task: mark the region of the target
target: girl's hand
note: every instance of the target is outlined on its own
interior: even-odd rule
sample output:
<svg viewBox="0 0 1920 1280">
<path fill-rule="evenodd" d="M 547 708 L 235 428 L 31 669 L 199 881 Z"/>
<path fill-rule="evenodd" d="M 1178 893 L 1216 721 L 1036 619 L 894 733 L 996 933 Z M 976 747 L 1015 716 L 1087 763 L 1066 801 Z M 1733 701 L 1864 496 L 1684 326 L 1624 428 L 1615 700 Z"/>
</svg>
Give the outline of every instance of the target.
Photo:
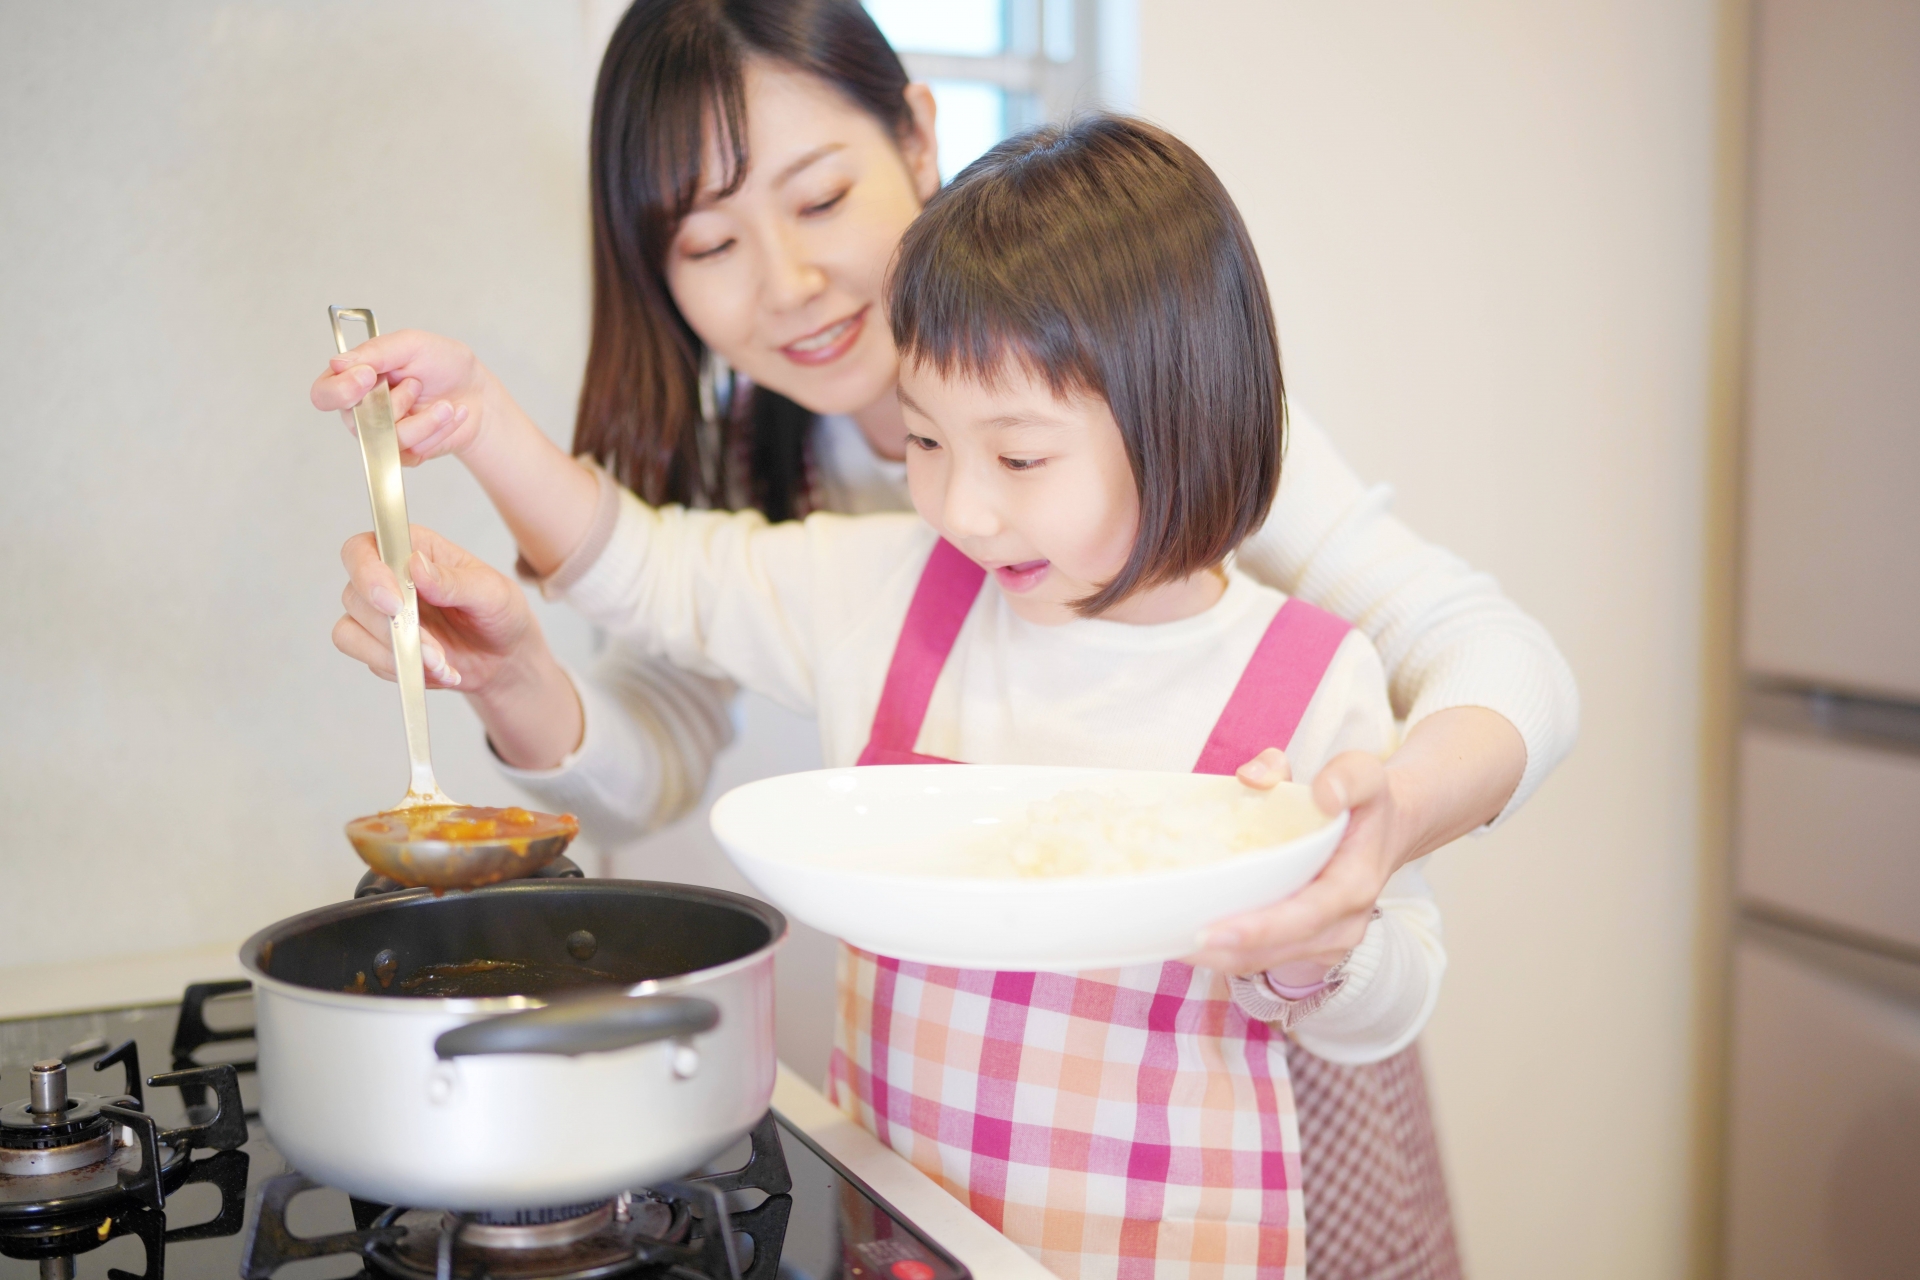
<svg viewBox="0 0 1920 1280">
<path fill-rule="evenodd" d="M 1280 979 L 1294 985 L 1310 985 L 1360 943 L 1373 916 L 1374 906 L 1389 877 L 1405 859 L 1395 835 L 1399 817 L 1386 769 L 1379 758 L 1364 752 L 1348 752 L 1331 760 L 1313 781 L 1315 805 L 1328 814 L 1351 811 L 1349 826 L 1334 854 L 1315 880 L 1284 901 L 1214 923 L 1203 938 L 1201 951 L 1188 959 L 1191 964 L 1235 974 L 1277 971 Z M 1244 784 L 1266 790 L 1291 777 L 1284 753 L 1270 748 L 1237 771 Z"/>
<path fill-rule="evenodd" d="M 367 340 L 344 355 L 334 357 L 313 384 L 309 395 L 316 409 L 339 410 L 351 429 L 351 409 L 383 378 L 391 388 L 402 463 L 409 466 L 449 453 L 463 453 L 477 441 L 490 415 L 485 411 L 492 398 L 493 378 L 468 347 L 452 339 L 416 330 L 402 330 Z"/>
<path fill-rule="evenodd" d="M 411 525 L 413 552 L 410 569 L 419 602 L 422 652 L 428 688 L 457 688 L 469 693 L 483 693 L 517 662 L 523 664 L 546 646 L 522 589 L 495 569 L 429 529 Z M 341 557 L 350 579 L 341 597 L 346 612 L 334 626 L 333 640 L 337 649 L 388 681 L 395 678 L 389 623 L 402 606 L 398 583 L 379 555 L 373 534 L 362 533 L 346 541 Z"/>
</svg>

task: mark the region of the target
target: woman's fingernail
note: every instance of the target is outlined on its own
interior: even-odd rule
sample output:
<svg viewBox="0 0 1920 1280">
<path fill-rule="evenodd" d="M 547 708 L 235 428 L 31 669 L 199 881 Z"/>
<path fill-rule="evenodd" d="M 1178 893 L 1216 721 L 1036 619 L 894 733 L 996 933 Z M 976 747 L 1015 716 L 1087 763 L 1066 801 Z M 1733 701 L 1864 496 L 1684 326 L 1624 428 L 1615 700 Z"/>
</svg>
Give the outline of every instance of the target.
<svg viewBox="0 0 1920 1280">
<path fill-rule="evenodd" d="M 1348 793 L 1340 778 L 1329 779 L 1329 789 L 1333 794 L 1336 801 L 1337 809 L 1343 811 L 1349 808 Z"/>
<path fill-rule="evenodd" d="M 462 681 L 461 675 L 448 665 L 441 675 L 442 681 L 451 686 L 459 686 Z"/>
<path fill-rule="evenodd" d="M 383 586 L 375 586 L 369 594 L 370 601 L 378 611 L 389 617 L 397 617 L 402 607 L 399 597 L 393 592 Z"/>
<path fill-rule="evenodd" d="M 1245 767 L 1243 771 L 1246 777 L 1255 781 L 1263 781 L 1271 777 L 1272 772 L 1268 766 L 1262 762 L 1256 760 Z"/>
<path fill-rule="evenodd" d="M 451 422 L 454 416 L 454 409 L 448 402 L 440 401 L 434 407 L 432 413 L 434 421 L 439 424 L 445 424 Z"/>
<path fill-rule="evenodd" d="M 454 417 L 456 424 L 464 422 L 470 413 L 467 406 L 461 404 L 456 411 Z"/>
<path fill-rule="evenodd" d="M 363 387 L 371 387 L 378 377 L 376 371 L 369 365 L 361 364 L 353 367 L 349 371 L 355 381 Z"/>
<path fill-rule="evenodd" d="M 415 563 L 410 567 L 416 582 L 423 580 L 434 585 L 439 585 L 440 577 L 436 566 L 421 553 L 415 552 L 413 558 Z"/>
</svg>

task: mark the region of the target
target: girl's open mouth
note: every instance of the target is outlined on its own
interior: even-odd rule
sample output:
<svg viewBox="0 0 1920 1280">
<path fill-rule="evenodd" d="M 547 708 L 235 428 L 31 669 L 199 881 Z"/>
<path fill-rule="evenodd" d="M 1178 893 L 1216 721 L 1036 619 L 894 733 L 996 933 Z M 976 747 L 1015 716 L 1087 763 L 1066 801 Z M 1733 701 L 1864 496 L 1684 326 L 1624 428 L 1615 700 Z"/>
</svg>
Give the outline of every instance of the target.
<svg viewBox="0 0 1920 1280">
<path fill-rule="evenodd" d="M 1002 589 L 1015 593 L 1023 593 L 1031 590 L 1041 582 L 1050 567 L 1050 561 L 1043 558 L 1015 564 L 996 567 L 992 572 Z"/>
<path fill-rule="evenodd" d="M 861 335 L 870 305 L 842 320 L 831 324 L 781 348 L 782 353 L 795 363 L 811 366 L 827 364 L 845 354 Z"/>
</svg>

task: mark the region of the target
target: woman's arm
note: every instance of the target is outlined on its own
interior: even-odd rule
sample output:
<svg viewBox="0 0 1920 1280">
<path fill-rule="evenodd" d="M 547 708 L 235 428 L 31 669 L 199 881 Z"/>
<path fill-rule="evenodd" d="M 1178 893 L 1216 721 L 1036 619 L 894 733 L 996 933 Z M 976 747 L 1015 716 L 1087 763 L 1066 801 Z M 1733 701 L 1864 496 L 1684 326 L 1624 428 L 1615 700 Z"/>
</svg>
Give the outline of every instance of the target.
<svg viewBox="0 0 1920 1280">
<path fill-rule="evenodd" d="M 1315 780 L 1316 799 L 1329 811 L 1352 808 L 1349 830 L 1319 878 L 1288 901 L 1221 922 L 1210 931 L 1195 961 L 1240 974 L 1285 965 L 1331 963 L 1360 942 L 1387 879 L 1408 862 L 1513 812 L 1572 746 L 1580 709 L 1571 672 L 1544 629 L 1504 596 L 1493 579 L 1421 539 L 1388 514 L 1390 490 L 1363 486 L 1312 421 L 1296 413 L 1279 496 L 1266 526 L 1243 546 L 1237 561 L 1247 572 L 1354 622 L 1380 651 L 1394 708 L 1409 721 L 1406 740 L 1386 764 L 1357 752 L 1335 758 Z"/>
<path fill-rule="evenodd" d="M 1279 494 L 1266 525 L 1247 540 L 1237 556 L 1240 567 L 1261 580 L 1346 618 L 1368 636 L 1381 656 L 1394 709 L 1414 731 L 1430 716 L 1447 708 L 1481 707 L 1505 719 L 1519 736 L 1526 758 L 1493 813 L 1473 813 L 1467 830 L 1516 810 L 1571 748 L 1577 732 L 1580 700 L 1570 670 L 1545 629 L 1504 595 L 1494 579 L 1418 536 L 1390 514 L 1391 488 L 1363 485 L 1312 418 L 1295 410 Z M 1481 808 L 1484 778 L 1463 793 L 1460 816 Z M 1459 758 L 1463 772 L 1476 772 L 1477 754 Z M 1478 736 L 1451 744 L 1473 752 Z"/>
</svg>

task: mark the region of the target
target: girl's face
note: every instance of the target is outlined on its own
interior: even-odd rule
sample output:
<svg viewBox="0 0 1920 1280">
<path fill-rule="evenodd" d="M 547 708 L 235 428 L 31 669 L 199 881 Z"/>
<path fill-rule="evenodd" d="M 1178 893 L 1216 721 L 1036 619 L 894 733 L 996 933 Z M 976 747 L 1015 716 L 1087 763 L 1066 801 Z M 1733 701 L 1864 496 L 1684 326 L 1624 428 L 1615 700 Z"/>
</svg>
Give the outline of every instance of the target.
<svg viewBox="0 0 1920 1280">
<path fill-rule="evenodd" d="M 664 273 L 672 296 L 695 333 L 741 374 L 817 413 L 858 413 L 891 399 L 899 364 L 881 305 L 883 275 L 903 232 L 938 186 L 931 93 L 921 84 L 906 90 L 916 128 L 898 141 L 874 118 L 820 79 L 764 59 L 752 59 L 745 68 L 748 170 L 740 189 L 721 199 L 704 194 L 679 228 L 668 250 Z M 710 192 L 726 169 L 715 143 L 705 166 Z"/>
<path fill-rule="evenodd" d="M 1051 626 L 1075 619 L 1072 602 L 1092 595 L 1121 571 L 1131 553 L 1139 518 L 1138 492 L 1120 431 L 1104 399 L 1089 395 L 1055 396 L 1044 380 L 1010 361 L 989 386 L 973 379 L 942 379 L 918 363 L 901 366 L 898 393 L 907 428 L 908 481 L 916 509 L 945 539 L 991 572 L 1017 617 Z M 1215 570 L 1137 591 L 1100 616 L 1110 621 L 1144 624 L 1171 621 L 1203 611 L 1220 597 L 1225 579 Z"/>
</svg>

